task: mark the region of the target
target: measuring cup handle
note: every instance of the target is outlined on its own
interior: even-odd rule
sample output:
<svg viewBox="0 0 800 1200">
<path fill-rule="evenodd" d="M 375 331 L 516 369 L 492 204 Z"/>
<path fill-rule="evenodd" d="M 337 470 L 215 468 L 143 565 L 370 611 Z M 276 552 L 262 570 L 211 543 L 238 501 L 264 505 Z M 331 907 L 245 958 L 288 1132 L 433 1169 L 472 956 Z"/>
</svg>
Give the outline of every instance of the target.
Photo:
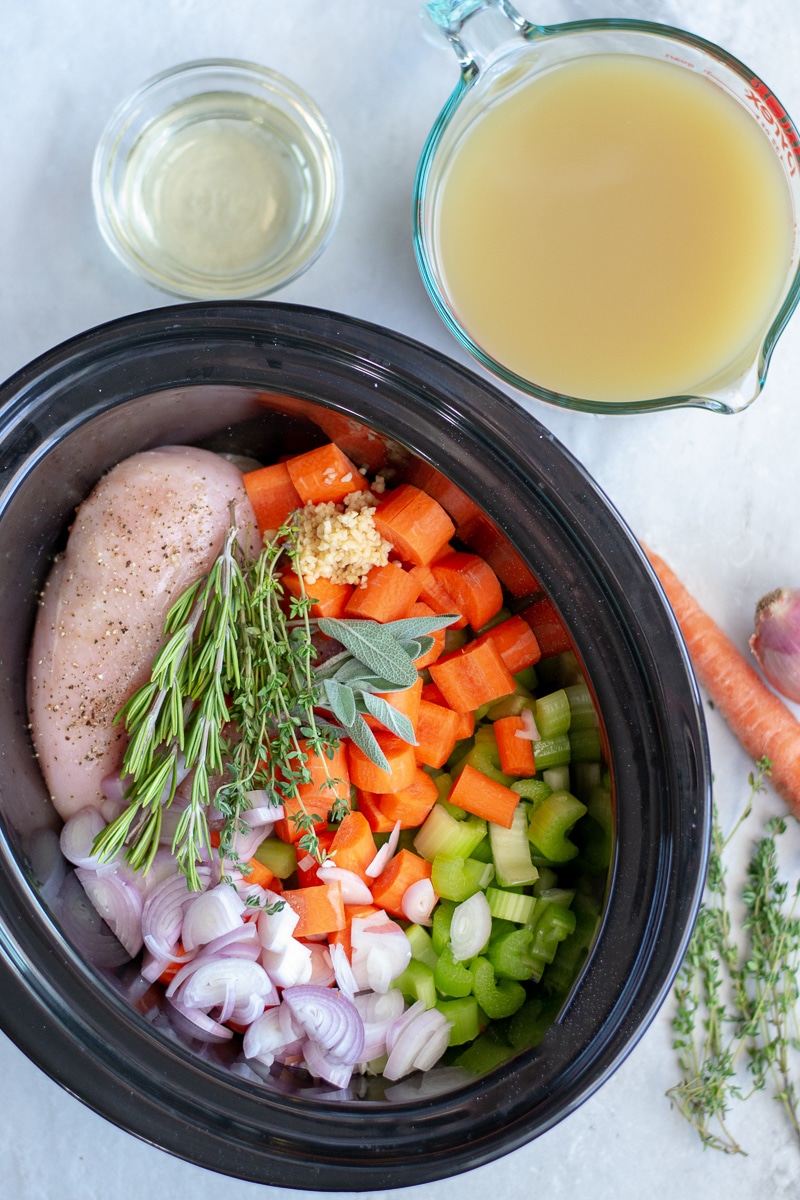
<svg viewBox="0 0 800 1200">
<path fill-rule="evenodd" d="M 529 38 L 540 29 L 524 19 L 508 0 L 429 0 L 423 7 L 423 14 L 452 45 L 463 68 L 479 70 L 507 44 L 516 42 L 520 37 Z"/>
</svg>

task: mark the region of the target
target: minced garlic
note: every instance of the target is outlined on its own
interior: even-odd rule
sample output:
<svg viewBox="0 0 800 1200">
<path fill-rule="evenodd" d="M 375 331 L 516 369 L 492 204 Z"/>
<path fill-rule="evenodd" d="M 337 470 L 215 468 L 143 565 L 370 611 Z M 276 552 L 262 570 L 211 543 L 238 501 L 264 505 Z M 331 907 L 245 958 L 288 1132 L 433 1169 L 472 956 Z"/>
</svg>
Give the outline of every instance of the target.
<svg viewBox="0 0 800 1200">
<path fill-rule="evenodd" d="M 298 552 L 297 569 L 305 581 L 310 584 L 322 577 L 336 583 L 359 584 L 373 566 L 382 566 L 388 563 L 391 544 L 382 538 L 375 526 L 374 517 L 376 498 L 370 491 L 357 491 L 347 496 L 343 505 L 330 502 L 306 505 L 298 514 Z"/>
</svg>

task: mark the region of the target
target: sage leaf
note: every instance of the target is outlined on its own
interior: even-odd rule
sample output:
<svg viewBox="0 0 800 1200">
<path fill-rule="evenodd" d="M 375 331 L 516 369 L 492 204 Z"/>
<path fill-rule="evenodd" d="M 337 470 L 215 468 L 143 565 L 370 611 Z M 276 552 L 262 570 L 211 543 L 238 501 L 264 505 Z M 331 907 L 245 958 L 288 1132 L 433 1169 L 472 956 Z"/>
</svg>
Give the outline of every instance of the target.
<svg viewBox="0 0 800 1200">
<path fill-rule="evenodd" d="M 357 714 L 356 701 L 353 689 L 332 679 L 326 679 L 324 683 L 324 690 L 330 710 L 341 724 L 346 727 L 352 725 L 356 720 Z"/>
<path fill-rule="evenodd" d="M 384 727 L 407 743 L 413 745 L 418 745 L 412 723 L 406 715 L 400 712 L 396 708 L 381 697 L 367 692 L 363 692 L 361 698 L 368 712 L 380 722 Z"/>
<path fill-rule="evenodd" d="M 371 730 L 361 715 L 357 714 L 356 720 L 350 725 L 345 727 L 346 732 L 356 746 L 376 765 L 386 771 L 390 771 L 390 765 Z"/>
<path fill-rule="evenodd" d="M 320 618 L 317 624 L 323 633 L 338 640 L 373 673 L 383 676 L 404 687 L 412 687 L 417 677 L 417 672 L 411 660 L 385 626 L 369 620 L 326 618 Z"/>
<path fill-rule="evenodd" d="M 381 627 L 390 633 L 399 642 L 431 634 L 449 626 L 459 619 L 459 614 L 444 614 L 431 617 L 418 617 L 406 618 L 384 623 Z"/>
</svg>

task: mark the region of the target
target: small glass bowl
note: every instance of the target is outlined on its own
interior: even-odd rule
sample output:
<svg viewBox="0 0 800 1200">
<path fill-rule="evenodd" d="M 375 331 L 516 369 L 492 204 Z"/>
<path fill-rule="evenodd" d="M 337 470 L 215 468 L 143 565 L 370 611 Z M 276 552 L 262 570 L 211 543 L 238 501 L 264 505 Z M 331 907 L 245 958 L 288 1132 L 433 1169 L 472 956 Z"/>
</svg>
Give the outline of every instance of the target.
<svg viewBox="0 0 800 1200">
<path fill-rule="evenodd" d="M 193 61 L 153 77 L 113 113 L 100 139 L 93 162 L 93 197 L 99 228 L 109 247 L 126 266 L 163 291 L 192 298 L 248 298 L 267 294 L 295 279 L 318 258 L 333 232 L 341 207 L 341 165 L 338 147 L 321 112 L 302 90 L 278 73 L 252 63 L 223 59 Z"/>
</svg>

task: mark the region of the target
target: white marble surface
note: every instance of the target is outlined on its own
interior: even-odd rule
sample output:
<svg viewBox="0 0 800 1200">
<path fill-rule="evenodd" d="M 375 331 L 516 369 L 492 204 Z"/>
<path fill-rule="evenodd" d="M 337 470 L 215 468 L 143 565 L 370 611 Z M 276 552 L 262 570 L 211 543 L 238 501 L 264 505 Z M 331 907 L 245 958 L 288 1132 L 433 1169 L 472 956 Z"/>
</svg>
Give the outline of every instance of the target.
<svg viewBox="0 0 800 1200">
<path fill-rule="evenodd" d="M 277 298 L 335 309 L 388 325 L 465 360 L 434 313 L 415 269 L 410 235 L 410 196 L 415 164 L 426 133 L 456 79 L 456 59 L 424 37 L 416 0 L 27 0 L 0 0 L 0 164 L 0 378 L 70 335 L 108 319 L 169 301 L 127 273 L 106 249 L 95 226 L 88 187 L 94 144 L 111 108 L 150 75 L 180 61 L 209 56 L 249 57 L 286 74 L 306 88 L 325 111 L 342 145 L 347 194 L 340 226 L 321 260 Z M 755 600 L 774 585 L 800 583 L 800 542 L 794 517 L 800 506 L 800 318 L 796 318 L 777 349 L 766 391 L 747 413 L 727 418 L 696 410 L 627 418 L 571 415 L 535 402 L 524 402 L 588 466 L 635 532 L 664 554 L 730 635 L 744 646 Z M 798 1196 L 800 1153 L 776 1105 L 761 1096 L 739 1111 L 732 1122 L 750 1153 L 730 1159 L 703 1148 L 663 1095 L 676 1078 L 668 1004 L 616 1075 L 581 1109 L 537 1141 L 486 1168 L 408 1192 L 409 1200 L 475 1200 L 489 1192 L 515 1200 L 534 1195 L 629 1200 L 725 1195 L 730 1200 Z M 229 1180 L 178 1161 L 114 1128 L 68 1096 L 0 1036 L 0 1154 L 3 1195 L 28 1200 L 83 1200 L 113 1194 L 132 1200 L 167 1194 L 175 1200 L 255 1200 L 259 1196 L 318 1196 Z M 627 0 L 519 0 L 524 15 L 541 22 L 601 15 L 643 16 L 682 26 L 723 44 L 765 78 L 791 113 L 800 113 L 800 13 L 794 0 L 676 0 L 646 4 Z M 744 798 L 748 762 L 731 735 L 712 712 L 709 725 L 718 800 L 731 818 Z M 761 810 L 778 809 L 774 796 L 765 798 Z"/>
</svg>

